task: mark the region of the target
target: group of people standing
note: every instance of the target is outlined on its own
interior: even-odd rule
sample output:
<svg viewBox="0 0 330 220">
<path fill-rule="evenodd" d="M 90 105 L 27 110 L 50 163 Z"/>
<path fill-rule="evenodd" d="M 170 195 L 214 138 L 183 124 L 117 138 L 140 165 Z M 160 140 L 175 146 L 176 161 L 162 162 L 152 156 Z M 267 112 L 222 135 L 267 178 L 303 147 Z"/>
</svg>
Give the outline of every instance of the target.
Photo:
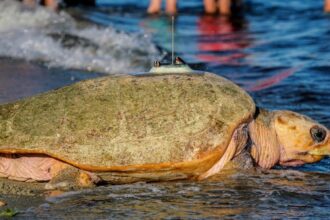
<svg viewBox="0 0 330 220">
<path fill-rule="evenodd" d="M 235 5 L 237 8 L 242 6 L 242 0 L 203 0 L 204 2 L 204 8 L 205 12 L 209 14 L 213 14 L 217 12 L 222 15 L 229 15 L 233 12 L 232 9 L 235 8 L 231 6 Z M 150 0 L 150 3 L 148 9 L 148 13 L 152 14 L 160 12 L 162 0 Z M 166 7 L 165 12 L 168 14 L 173 14 L 177 13 L 176 0 L 165 0 L 166 2 Z M 324 0 L 324 11 L 326 12 L 330 12 L 330 0 Z"/>
<path fill-rule="evenodd" d="M 206 13 L 210 14 L 214 14 L 218 12 L 219 14 L 224 15 L 230 15 L 232 12 L 231 8 L 232 10 L 234 4 L 239 7 L 242 5 L 240 0 L 203 0 L 204 2 L 204 9 Z M 162 0 L 150 0 L 150 3 L 147 11 L 151 14 L 160 13 L 161 9 Z M 166 7 L 165 12 L 168 14 L 175 14 L 177 11 L 177 4 L 176 0 L 166 0 Z"/>
<path fill-rule="evenodd" d="M 204 8 L 205 12 L 209 14 L 213 14 L 218 13 L 222 15 L 231 15 L 234 4 L 236 8 L 242 6 L 242 0 L 203 0 L 204 4 Z M 162 0 L 150 0 L 149 6 L 147 10 L 148 14 L 155 14 L 161 12 Z M 177 13 L 177 0 L 165 0 L 166 2 L 165 12 L 168 14 L 173 14 Z M 42 0 L 43 4 L 47 7 L 53 10 L 57 10 L 58 8 L 59 0 Z M 80 4 L 78 3 L 90 5 L 95 4 L 95 0 L 62 0 L 70 4 Z M 32 7 L 36 5 L 41 0 L 23 0 L 24 4 Z M 330 12 L 330 0 L 324 0 L 324 12 Z"/>
</svg>

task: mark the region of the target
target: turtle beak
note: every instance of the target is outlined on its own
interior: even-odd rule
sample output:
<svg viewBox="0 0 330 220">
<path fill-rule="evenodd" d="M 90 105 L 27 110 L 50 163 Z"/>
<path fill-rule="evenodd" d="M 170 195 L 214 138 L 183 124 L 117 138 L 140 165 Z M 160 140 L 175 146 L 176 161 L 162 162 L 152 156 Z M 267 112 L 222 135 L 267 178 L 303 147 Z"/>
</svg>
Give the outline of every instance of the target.
<svg viewBox="0 0 330 220">
<path fill-rule="evenodd" d="M 327 141 L 323 144 L 319 146 L 318 146 L 312 150 L 308 152 L 310 153 L 309 154 L 317 156 L 330 156 L 330 132 L 328 129 L 327 136 Z"/>
</svg>

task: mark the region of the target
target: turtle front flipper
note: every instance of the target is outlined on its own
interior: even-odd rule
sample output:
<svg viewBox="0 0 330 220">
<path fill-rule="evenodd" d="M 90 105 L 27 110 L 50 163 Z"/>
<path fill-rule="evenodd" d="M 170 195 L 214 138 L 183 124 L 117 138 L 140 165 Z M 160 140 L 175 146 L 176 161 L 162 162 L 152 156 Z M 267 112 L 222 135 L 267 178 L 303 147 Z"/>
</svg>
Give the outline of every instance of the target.
<svg viewBox="0 0 330 220">
<path fill-rule="evenodd" d="M 247 124 L 242 124 L 234 131 L 230 142 L 225 152 L 218 162 L 213 165 L 209 170 L 198 177 L 199 180 L 202 180 L 214 175 L 218 173 L 230 162 L 231 162 L 234 157 L 241 154 L 244 151 L 248 141 L 248 137 Z"/>
</svg>

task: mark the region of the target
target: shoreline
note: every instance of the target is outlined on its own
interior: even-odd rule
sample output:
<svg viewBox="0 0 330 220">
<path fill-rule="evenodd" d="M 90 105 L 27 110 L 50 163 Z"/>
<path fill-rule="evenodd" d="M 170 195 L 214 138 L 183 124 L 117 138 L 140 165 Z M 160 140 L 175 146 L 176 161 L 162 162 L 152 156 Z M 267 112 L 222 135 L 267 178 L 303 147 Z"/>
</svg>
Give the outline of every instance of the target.
<svg viewBox="0 0 330 220">
<path fill-rule="evenodd" d="M 0 207 L 0 212 L 4 211 L 8 209 L 18 211 L 18 214 L 27 210 L 32 207 L 36 207 L 46 202 L 46 196 L 44 188 L 45 183 L 33 183 L 19 182 L 11 180 L 0 178 L 0 201 L 5 202 L 4 206 Z"/>
</svg>

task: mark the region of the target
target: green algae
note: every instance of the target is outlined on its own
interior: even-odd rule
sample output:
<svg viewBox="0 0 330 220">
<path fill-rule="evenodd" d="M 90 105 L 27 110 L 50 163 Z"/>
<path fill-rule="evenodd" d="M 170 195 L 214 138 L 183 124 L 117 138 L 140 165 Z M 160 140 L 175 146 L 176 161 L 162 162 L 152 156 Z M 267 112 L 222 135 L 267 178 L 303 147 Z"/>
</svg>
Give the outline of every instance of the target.
<svg viewBox="0 0 330 220">
<path fill-rule="evenodd" d="M 13 217 L 19 213 L 19 211 L 16 211 L 18 210 L 7 208 L 9 209 L 6 209 L 2 211 L 0 211 L 0 217 Z"/>
</svg>

